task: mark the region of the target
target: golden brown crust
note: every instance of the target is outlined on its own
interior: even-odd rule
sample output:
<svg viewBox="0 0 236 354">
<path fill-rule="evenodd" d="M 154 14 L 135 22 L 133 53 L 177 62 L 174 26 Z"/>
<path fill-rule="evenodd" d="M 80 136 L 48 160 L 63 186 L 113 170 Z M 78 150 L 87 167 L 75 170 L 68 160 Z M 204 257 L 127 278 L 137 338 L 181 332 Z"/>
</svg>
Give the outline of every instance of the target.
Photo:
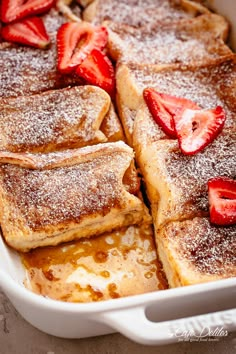
<svg viewBox="0 0 236 354">
<path fill-rule="evenodd" d="M 116 100 L 117 107 L 119 116 L 122 123 L 126 139 L 129 145 L 132 146 L 132 141 L 133 129 L 134 121 L 137 111 L 135 110 L 129 109 L 125 104 L 124 105 L 120 99 L 120 97 L 118 93 Z"/>
<path fill-rule="evenodd" d="M 52 245 L 82 237 L 90 237 L 120 227 L 141 222 L 145 220 L 149 222 L 146 209 L 142 201 L 128 192 L 122 181 L 124 174 L 131 164 L 133 156 L 132 149 L 120 142 L 97 145 L 93 147 L 88 147 L 63 153 L 54 153 L 54 162 L 51 161 L 51 154 L 38 156 L 32 155 L 31 165 L 35 170 L 12 164 L 2 164 L 0 168 L 1 212 L 1 223 L 3 234 L 6 240 L 13 248 L 24 251 L 41 246 Z M 25 154 L 21 154 L 23 163 Z"/>
<path fill-rule="evenodd" d="M 108 142 L 123 141 L 125 141 L 125 138 L 122 126 L 120 121 L 115 111 L 113 104 L 111 103 L 108 113 L 106 115 L 103 120 L 100 128 L 106 137 Z"/>
<path fill-rule="evenodd" d="M 236 154 L 236 136 L 235 131 L 226 131 L 222 133 L 208 146 L 203 151 L 192 156 L 186 156 L 179 149 L 177 140 L 168 139 L 162 131 L 153 120 L 145 104 L 139 110 L 135 120 L 133 139 L 136 156 L 139 166 L 144 177 L 149 198 L 152 205 L 152 212 L 156 229 L 158 229 L 164 224 L 172 220 L 180 220 L 193 217 L 199 215 L 208 215 L 208 206 L 207 183 L 210 178 L 221 176 L 227 176 L 230 178 L 235 178 Z"/>
<path fill-rule="evenodd" d="M 72 0 L 57 0 L 56 5 L 56 6 L 58 10 L 67 20 L 67 21 L 80 22 L 81 20 L 81 9 L 77 1 L 75 2 Z"/>
<path fill-rule="evenodd" d="M 236 230 L 235 226 L 227 227 L 219 227 L 211 225 L 207 218 L 195 218 L 192 220 L 188 220 L 180 222 L 172 222 L 156 234 L 156 239 L 159 255 L 163 265 L 169 283 L 171 287 L 194 284 L 232 277 L 236 277 L 236 245 L 235 240 L 236 234 Z"/>
<path fill-rule="evenodd" d="M 230 54 L 231 50 L 223 43 L 227 38 L 229 25 L 223 17 L 213 14 L 206 14 L 199 17 L 175 24 L 156 24 L 150 28 L 144 26 L 138 28 L 123 24 L 109 21 L 103 23 L 108 30 L 109 36 L 108 47 L 109 53 L 114 60 L 122 63 L 143 64 L 163 64 L 167 65 L 172 64 L 194 64 L 198 65 L 212 59 L 225 55 Z"/>
<path fill-rule="evenodd" d="M 174 65 L 166 67 L 161 65 L 144 65 L 132 64 L 126 65 L 124 64 L 118 65 L 116 79 L 117 77 L 117 103 L 124 127 L 130 136 L 129 141 L 132 141 L 133 124 L 134 119 L 130 117 L 129 111 L 135 112 L 143 102 L 142 96 L 144 88 L 148 87 L 152 87 L 161 92 L 169 94 L 178 97 L 184 97 L 191 100 L 204 109 L 208 109 L 219 105 L 223 107 L 226 112 L 227 120 L 226 118 L 225 129 L 236 129 L 236 122 L 235 118 L 236 106 L 235 102 L 236 86 L 236 56 L 233 54 L 215 60 L 211 60 L 199 66 L 184 66 Z"/>
<path fill-rule="evenodd" d="M 116 22 L 107 24 L 110 34 L 109 50 L 112 58 L 119 61 L 117 73 L 117 106 L 124 128 L 128 143 L 135 148 L 137 159 L 144 178 L 151 204 L 158 250 L 171 286 L 187 285 L 236 275 L 235 250 L 235 227 L 225 228 L 213 227 L 205 217 L 208 213 L 206 181 L 216 175 L 224 175 L 235 179 L 236 115 L 236 60 L 224 43 L 228 32 L 228 25 L 222 17 L 212 14 L 200 4 L 186 0 L 148 0 L 144 3 L 137 0 L 124 1 L 100 0 L 78 0 L 85 8 L 84 19 L 100 25 L 103 20 L 112 20 Z M 144 262 L 148 260 L 148 271 L 140 277 L 141 285 L 137 286 L 128 279 L 124 283 L 125 288 L 118 289 L 121 283 L 111 283 L 104 293 L 97 290 L 96 285 L 100 275 L 107 277 L 107 270 L 100 270 L 92 280 L 87 272 L 85 292 L 89 298 L 82 292 L 71 295 L 75 273 L 68 278 L 64 295 L 56 294 L 51 297 L 68 301 L 89 301 L 128 295 L 156 288 L 156 279 L 150 286 L 143 282 L 143 277 L 149 278 L 158 268 L 152 267 L 155 257 L 150 241 L 151 237 L 150 217 L 140 195 L 140 181 L 134 163 L 132 149 L 123 143 L 108 143 L 80 149 L 73 148 L 109 141 L 124 140 L 122 128 L 107 94 L 99 89 L 84 87 L 62 90 L 35 95 L 42 92 L 83 83 L 77 76 L 59 74 L 56 67 L 57 52 L 55 32 L 64 20 L 55 9 L 44 18 L 52 43 L 50 50 L 42 51 L 4 43 L 0 44 L 0 96 L 2 100 L 0 108 L 0 223 L 6 242 L 15 249 L 25 251 L 34 248 L 97 235 L 119 229 L 109 237 L 109 242 L 114 241 L 113 235 L 119 236 L 122 240 L 115 252 L 122 250 L 125 243 L 123 236 L 129 240 L 142 237 L 143 226 L 129 226 L 126 230 L 120 227 L 146 223 L 148 239 L 141 244 L 135 241 L 135 253 L 147 252 L 138 259 L 141 265 L 140 272 L 144 271 Z M 181 154 L 176 141 L 170 140 L 154 122 L 142 98 L 143 89 L 149 85 L 163 92 L 193 100 L 205 109 L 221 104 L 226 111 L 227 119 L 224 131 L 214 142 L 201 153 L 193 157 L 186 157 Z M 57 276 L 51 269 L 31 272 L 44 296 L 48 296 L 49 283 Z M 80 21 L 80 10 L 77 3 L 72 13 L 68 6 L 72 0 L 59 0 L 58 5 L 61 12 L 71 20 Z M 132 263 L 132 270 L 139 271 L 133 264 L 134 258 L 128 256 L 129 251 L 126 247 L 123 255 L 115 262 L 122 262 L 127 276 L 127 269 Z M 95 253 L 100 241 L 87 239 L 81 243 L 75 251 L 79 253 L 90 244 Z M 96 252 L 95 257 L 105 264 L 107 255 L 103 252 Z M 91 260 L 82 265 L 83 270 L 94 266 Z M 81 283 L 75 287 L 81 291 L 83 287 Z M 81 281 L 85 272 L 78 272 Z M 108 262 L 107 266 L 112 271 L 112 265 Z"/>
<path fill-rule="evenodd" d="M 49 90 L 63 88 L 72 85 L 78 85 L 84 83 L 78 76 L 61 74 L 57 69 L 57 58 L 56 37 L 57 31 L 62 24 L 68 21 L 68 19 L 60 14 L 57 10 L 53 8 L 48 13 L 43 16 L 43 20 L 47 31 L 49 35 L 51 43 L 49 48 L 44 50 L 31 47 L 11 44 L 7 42 L 0 43 L 0 98 L 16 97 L 24 95 L 29 95 L 42 92 Z"/>
<path fill-rule="evenodd" d="M 53 89 L 63 88 L 72 85 L 77 85 L 82 84 L 82 80 L 78 76 L 72 75 L 62 75 L 57 70 L 57 55 L 55 39 L 53 39 L 50 49 L 43 50 L 21 46 L 0 44 L 0 97 L 2 98 L 15 97 L 29 95 L 42 92 Z"/>
<path fill-rule="evenodd" d="M 82 86 L 58 90 L 48 91 L 44 93 L 31 96 L 23 96 L 11 99 L 3 99 L 0 103 L 0 150 L 7 150 L 13 152 L 47 152 L 65 149 L 76 148 L 107 141 L 111 134 L 107 137 L 100 129 L 102 123 L 105 118 L 108 125 L 113 123 L 114 129 L 119 131 L 119 125 L 115 118 L 110 113 L 106 118 L 110 105 L 110 98 L 107 93 L 99 88 L 92 86 Z"/>
<path fill-rule="evenodd" d="M 125 100 L 128 108 L 138 112 L 133 120 L 134 126 L 130 133 L 132 137 L 137 160 L 144 179 L 151 206 L 158 252 L 171 287 L 200 283 L 235 276 L 236 271 L 234 239 L 236 234 L 235 226 L 229 227 L 215 227 L 204 217 L 209 215 L 207 187 L 207 182 L 210 178 L 218 176 L 227 176 L 234 179 L 236 175 L 236 125 L 235 114 L 236 76 L 235 55 L 213 61 L 199 67 L 176 67 L 162 68 L 143 66 L 121 66 L 121 70 L 126 76 L 122 78 L 126 83 L 125 88 L 131 95 L 121 92 L 123 105 Z M 226 123 L 222 133 L 208 146 L 201 152 L 192 156 L 185 156 L 180 152 L 177 141 L 168 138 L 154 121 L 147 107 L 142 98 L 142 89 L 148 86 L 154 87 L 159 91 L 193 100 L 206 109 L 220 105 L 224 107 L 226 114 Z"/>
<path fill-rule="evenodd" d="M 145 0 L 145 7 L 143 3 L 137 0 L 128 1 L 124 0 L 117 1 L 111 0 L 95 0 L 86 7 L 82 15 L 84 20 L 98 24 L 102 23 L 105 20 L 111 20 L 120 23 L 125 23 L 136 27 L 145 26 L 151 26 L 156 23 L 165 22 L 173 23 L 200 15 L 204 13 L 209 13 L 209 10 L 203 6 L 194 2 L 186 0 L 169 0 L 171 1 L 161 0 L 156 1 L 150 0 Z"/>
</svg>

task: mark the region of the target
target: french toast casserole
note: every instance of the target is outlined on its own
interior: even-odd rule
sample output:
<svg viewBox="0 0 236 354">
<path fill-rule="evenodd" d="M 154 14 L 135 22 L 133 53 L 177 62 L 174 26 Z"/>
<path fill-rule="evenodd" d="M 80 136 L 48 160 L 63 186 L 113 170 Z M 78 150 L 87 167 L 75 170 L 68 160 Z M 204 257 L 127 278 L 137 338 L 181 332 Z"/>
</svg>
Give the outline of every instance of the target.
<svg viewBox="0 0 236 354">
<path fill-rule="evenodd" d="M 41 0 L 21 2 L 1 0 L 0 71 L 0 221 L 2 236 L 7 245 L 19 252 L 26 270 L 25 286 L 35 293 L 58 300 L 74 302 L 97 301 L 221 279 L 236 276 L 236 56 L 226 44 L 230 27 L 225 18 L 211 12 L 197 1 L 183 0 L 119 0 L 57 0 Z"/>
</svg>

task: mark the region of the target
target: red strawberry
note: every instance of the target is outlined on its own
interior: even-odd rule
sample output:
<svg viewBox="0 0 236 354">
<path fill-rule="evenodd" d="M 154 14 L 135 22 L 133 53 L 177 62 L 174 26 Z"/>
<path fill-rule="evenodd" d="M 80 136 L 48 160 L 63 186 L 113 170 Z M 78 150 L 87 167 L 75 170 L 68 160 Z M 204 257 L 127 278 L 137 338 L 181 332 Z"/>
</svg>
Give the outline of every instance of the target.
<svg viewBox="0 0 236 354">
<path fill-rule="evenodd" d="M 55 0 L 1 0 L 1 20 L 6 23 L 12 22 L 26 17 L 43 13 L 49 10 L 53 5 Z"/>
<path fill-rule="evenodd" d="M 90 84 L 95 85 L 100 87 L 109 93 L 113 98 L 115 91 L 115 78 L 114 69 L 111 62 L 105 54 L 98 50 L 94 49 L 87 57 L 82 63 L 82 64 L 77 67 L 76 72 L 79 76 L 83 78 Z"/>
<path fill-rule="evenodd" d="M 210 219 L 212 223 L 219 225 L 229 225 L 236 224 L 236 180 L 233 180 L 226 177 L 216 177 L 218 178 L 213 178 L 208 181 L 208 187 L 210 210 Z"/>
<path fill-rule="evenodd" d="M 73 22 L 71 23 L 67 23 L 62 25 L 59 30 L 57 36 L 58 58 L 58 69 L 63 73 L 69 73 L 79 65 L 91 52 L 94 49 L 102 50 L 105 46 L 107 42 L 108 36 L 107 30 L 103 27 L 94 27 L 93 25 L 86 22 Z"/>
<path fill-rule="evenodd" d="M 209 110 L 198 110 L 186 109 L 180 114 L 175 115 L 174 117 L 175 128 L 181 150 L 184 154 L 188 155 L 192 155 L 202 150 L 216 138 L 223 128 L 224 123 L 226 118 L 224 110 L 219 105 L 215 109 Z"/>
<path fill-rule="evenodd" d="M 12 24 L 5 26 L 2 30 L 2 37 L 7 41 L 13 42 L 21 44 L 24 44 L 39 48 L 45 48 L 49 45 L 50 41 L 48 36 L 43 22 L 41 18 L 35 17 L 31 17 L 33 18 L 28 18 L 20 22 L 16 22 Z"/>
<path fill-rule="evenodd" d="M 176 138 L 176 134 L 174 126 L 173 116 L 177 115 L 181 115 L 184 110 L 188 108 L 189 109 L 200 109 L 195 103 L 190 100 L 184 98 L 180 98 L 166 94 L 160 93 L 152 88 L 148 88 L 144 90 L 143 94 L 149 110 L 157 124 L 162 128 L 165 133 L 171 137 Z"/>
</svg>

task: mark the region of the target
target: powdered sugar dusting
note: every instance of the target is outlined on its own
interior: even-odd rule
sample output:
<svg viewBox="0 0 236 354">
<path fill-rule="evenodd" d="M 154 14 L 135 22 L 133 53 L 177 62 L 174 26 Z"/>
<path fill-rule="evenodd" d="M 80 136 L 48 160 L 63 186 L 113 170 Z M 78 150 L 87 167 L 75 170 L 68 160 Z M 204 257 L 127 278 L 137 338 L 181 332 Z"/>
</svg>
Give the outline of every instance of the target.
<svg viewBox="0 0 236 354">
<path fill-rule="evenodd" d="M 168 139 L 168 137 L 164 132 L 160 126 L 155 122 L 145 102 L 140 107 L 135 118 L 132 128 L 134 130 L 133 137 L 133 142 L 136 147 L 141 150 L 147 146 L 162 139 Z"/>
<path fill-rule="evenodd" d="M 50 48 L 46 50 L 15 45 L 5 46 L 4 44 L 0 44 L 0 98 L 14 97 L 38 93 L 51 89 L 65 87 L 70 85 L 81 84 L 81 79 L 74 75 L 62 75 L 57 70 L 57 52 L 55 40 L 55 35 L 50 37 L 52 42 Z"/>
<path fill-rule="evenodd" d="M 174 1 L 158 0 L 155 1 L 151 0 L 146 0 L 145 2 L 138 0 L 133 0 L 129 1 L 123 0 L 119 1 L 109 0 L 99 0 L 98 2 L 96 14 L 94 20 L 94 22 L 98 24 L 105 20 L 114 20 L 115 22 L 124 23 L 134 26 L 144 26 L 146 27 L 157 23 L 158 22 L 176 22 L 181 19 L 192 17 L 195 15 L 189 11 L 189 12 L 182 7 L 178 5 L 178 1 Z"/>
<path fill-rule="evenodd" d="M 230 178 L 236 178 L 236 135 L 234 131 L 230 134 L 221 134 L 215 141 L 202 151 L 192 156 L 183 155 L 178 148 L 177 142 L 174 149 L 173 147 L 173 143 L 165 145 L 162 152 L 165 154 L 165 165 L 164 167 L 168 184 L 178 190 L 179 196 L 178 200 L 173 200 L 173 204 L 174 208 L 172 217 L 176 217 L 176 215 L 183 218 L 187 218 L 202 213 L 208 213 L 209 208 L 208 203 L 207 183 L 210 178 L 221 176 L 226 176 Z M 171 146 L 170 150 L 167 146 Z"/>
<path fill-rule="evenodd" d="M 196 103 L 201 107 L 205 109 L 210 109 L 215 107 L 218 105 L 222 106 L 226 112 L 226 127 L 236 127 L 236 122 L 235 118 L 236 110 L 236 92 L 235 88 L 236 76 L 236 66 L 233 59 L 222 61 L 214 61 L 210 64 L 197 68 L 169 70 L 159 70 L 150 66 L 140 67 L 130 65 L 131 71 L 135 78 L 141 94 L 144 88 L 149 87 L 153 87 L 161 92 L 170 94 L 179 97 L 183 97 L 191 100 Z"/>
<path fill-rule="evenodd" d="M 219 227 L 211 225 L 208 219 L 204 218 L 195 218 L 195 219 L 179 223 L 174 223 L 167 228 L 172 228 L 170 235 L 170 241 L 176 243 L 176 250 L 179 252 L 180 256 L 187 260 L 194 267 L 203 274 L 215 275 L 219 275 L 222 277 L 231 277 L 236 276 L 236 244 L 235 240 L 236 234 L 236 229 L 234 226 L 230 227 Z"/>
<path fill-rule="evenodd" d="M 78 223 L 86 216 L 101 215 L 105 216 L 113 207 L 122 208 L 126 202 L 123 198 L 122 185 L 120 182 L 120 175 L 131 159 L 130 155 L 123 151 L 118 151 L 115 149 L 107 155 L 106 151 L 95 158 L 86 162 L 76 165 L 56 168 L 49 170 L 31 170 L 14 165 L 6 164 L 0 166 L 1 183 L 11 202 L 13 209 L 19 212 L 26 224 L 33 230 L 38 230 L 48 225 L 58 225 L 61 223 L 73 222 Z M 10 219 L 14 221 L 14 212 Z"/>
<path fill-rule="evenodd" d="M 120 107 L 121 112 L 122 110 L 122 117 L 124 128 L 127 136 L 128 135 L 132 136 L 133 130 L 134 122 L 136 114 L 137 113 L 136 110 L 132 110 L 130 109 L 126 106 L 121 104 Z"/>
<path fill-rule="evenodd" d="M 14 97 L 28 94 L 41 92 L 53 88 L 68 86 L 65 83 L 63 86 L 61 75 L 57 71 L 56 65 L 57 61 L 56 40 L 56 33 L 59 27 L 65 22 L 65 18 L 59 14 L 56 9 L 52 9 L 42 17 L 49 36 L 52 43 L 50 48 L 46 50 L 38 49 L 25 46 L 11 45 L 6 46 L 5 43 L 0 44 L 0 97 Z"/>
<path fill-rule="evenodd" d="M 106 93 L 98 88 L 90 86 L 82 86 L 64 90 L 49 91 L 39 95 L 27 96 L 4 100 L 0 101 L 0 150 L 9 150 L 14 152 L 29 151 L 37 152 L 50 151 L 57 149 L 64 148 L 78 147 L 96 143 L 106 141 L 106 137 L 101 133 L 98 135 L 100 125 L 108 109 L 110 101 Z"/>
<path fill-rule="evenodd" d="M 59 13 L 55 8 L 52 8 L 49 12 L 42 16 L 43 21 L 46 28 L 47 32 L 51 35 L 57 32 L 61 25 L 66 22 L 66 18 Z"/>
<path fill-rule="evenodd" d="M 119 62 L 126 63 L 159 64 L 187 63 L 203 61 L 218 57 L 222 55 L 230 53 L 230 49 L 224 44 L 222 40 L 216 37 L 217 34 L 207 28 L 198 28 L 201 26 L 195 28 L 194 23 L 189 21 L 184 25 L 166 26 L 160 25 L 156 26 L 150 31 L 145 28 L 147 27 L 135 28 L 120 24 L 112 23 L 108 24 L 108 28 L 114 33 L 119 36 L 119 41 L 110 37 L 110 46 L 115 48 L 116 54 L 118 51 L 118 56 Z"/>
</svg>

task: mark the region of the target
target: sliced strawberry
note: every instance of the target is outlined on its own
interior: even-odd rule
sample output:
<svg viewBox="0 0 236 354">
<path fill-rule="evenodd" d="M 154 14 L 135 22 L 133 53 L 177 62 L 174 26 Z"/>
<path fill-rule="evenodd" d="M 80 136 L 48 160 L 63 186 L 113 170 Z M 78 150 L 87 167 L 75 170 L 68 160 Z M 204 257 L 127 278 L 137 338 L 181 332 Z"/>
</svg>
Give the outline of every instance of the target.
<svg viewBox="0 0 236 354">
<path fill-rule="evenodd" d="M 226 177 L 216 177 L 218 178 L 213 178 L 208 181 L 208 190 L 210 209 L 210 221 L 215 224 L 220 225 L 229 225 L 236 224 L 236 180 L 233 180 Z"/>
<path fill-rule="evenodd" d="M 148 88 L 144 90 L 143 94 L 144 98 L 149 110 L 153 117 L 153 118 L 157 124 L 161 127 L 164 132 L 171 137 L 175 138 L 176 134 L 174 128 L 174 124 L 172 115 L 168 112 L 163 104 L 162 99 L 159 93 L 153 89 L 152 88 Z"/>
<path fill-rule="evenodd" d="M 223 128 L 224 124 L 226 118 L 224 110 L 218 105 L 215 109 L 209 110 L 198 110 L 186 109 L 180 114 L 175 115 L 174 117 L 175 128 L 181 151 L 187 155 L 192 155 L 204 149 L 208 145 L 216 138 Z"/>
<path fill-rule="evenodd" d="M 91 52 L 94 49 L 102 50 L 105 46 L 107 42 L 108 36 L 107 31 L 105 27 L 96 27 L 86 22 L 74 22 L 68 23 L 62 25 L 59 30 L 57 36 L 58 60 L 58 69 L 63 73 L 69 73 L 79 65 L 82 63 L 82 62 Z"/>
<path fill-rule="evenodd" d="M 2 30 L 2 36 L 6 41 L 13 42 L 21 44 L 25 44 L 31 46 L 44 49 L 49 45 L 50 41 L 43 22 L 41 18 L 35 17 L 25 19 L 20 22 L 16 22 L 12 24 L 5 26 Z"/>
<path fill-rule="evenodd" d="M 53 5 L 55 1 L 56 0 L 1 0 L 1 20 L 6 23 L 9 23 L 26 17 L 43 13 L 49 10 Z"/>
<path fill-rule="evenodd" d="M 79 76 L 83 78 L 90 84 L 98 86 L 106 91 L 113 97 L 115 92 L 115 76 L 114 69 L 111 62 L 105 54 L 98 50 L 94 49 L 87 57 L 82 63 L 82 64 L 77 67 L 76 72 Z"/>
<path fill-rule="evenodd" d="M 174 126 L 173 116 L 177 115 L 181 115 L 184 110 L 188 108 L 189 109 L 200 109 L 195 103 L 190 100 L 184 98 L 180 98 L 166 94 L 157 92 L 154 88 L 148 88 L 144 90 L 143 95 L 149 109 L 149 110 L 157 124 L 162 128 L 165 133 L 171 137 L 176 138 L 176 132 Z"/>
</svg>

